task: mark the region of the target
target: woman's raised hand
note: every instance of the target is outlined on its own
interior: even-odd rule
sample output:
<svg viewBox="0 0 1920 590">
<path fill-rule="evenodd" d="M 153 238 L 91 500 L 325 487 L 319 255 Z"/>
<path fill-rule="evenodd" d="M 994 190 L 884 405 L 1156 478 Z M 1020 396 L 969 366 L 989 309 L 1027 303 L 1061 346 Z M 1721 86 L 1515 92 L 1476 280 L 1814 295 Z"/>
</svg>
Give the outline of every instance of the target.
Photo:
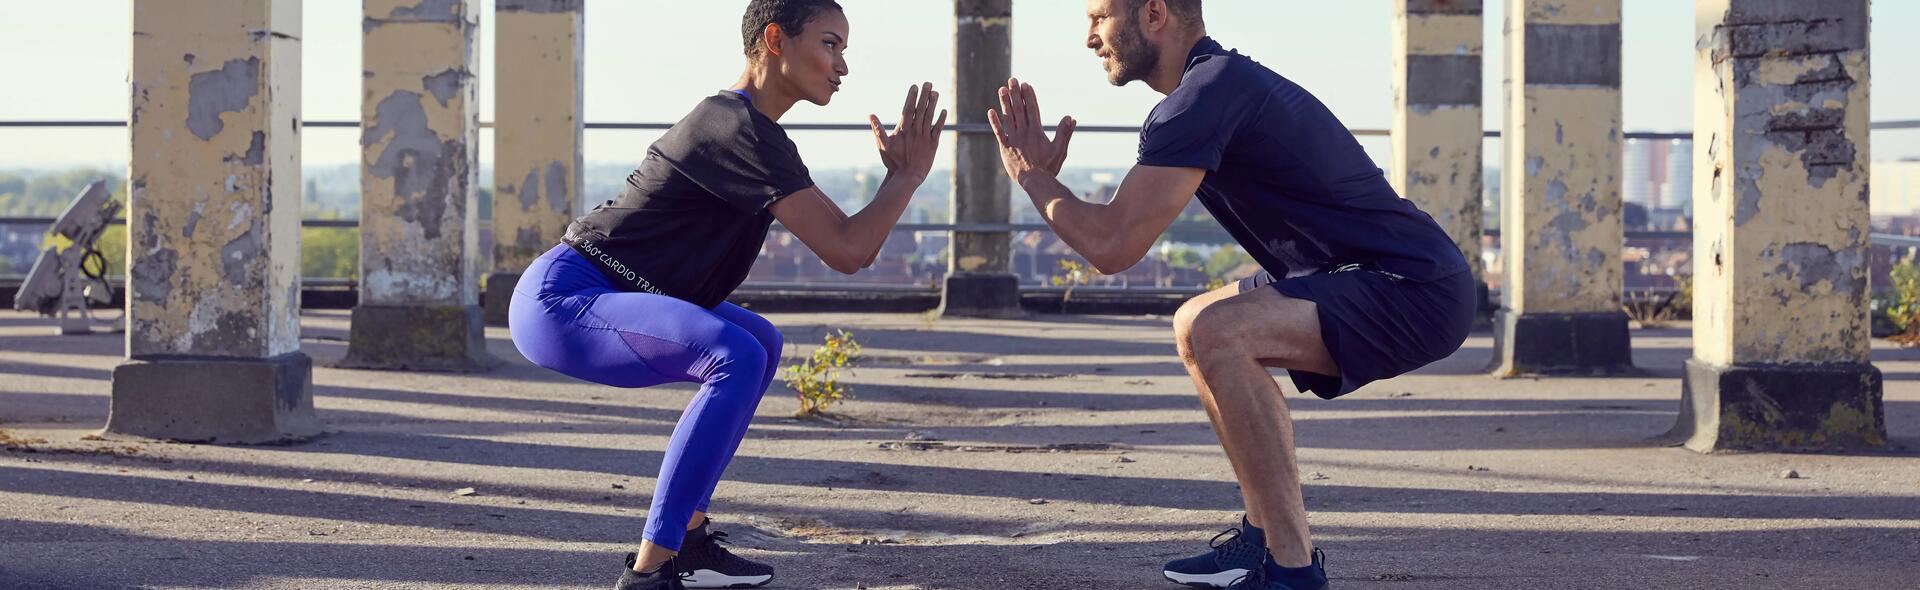
<svg viewBox="0 0 1920 590">
<path fill-rule="evenodd" d="M 884 129 L 878 117 L 870 114 L 870 122 L 882 160 L 891 175 L 905 175 L 924 180 L 930 172 L 934 158 L 937 153 L 947 117 L 947 110 L 939 109 L 937 120 L 934 116 L 940 94 L 934 90 L 930 82 L 909 88 L 900 121 L 890 132 Z"/>
</svg>

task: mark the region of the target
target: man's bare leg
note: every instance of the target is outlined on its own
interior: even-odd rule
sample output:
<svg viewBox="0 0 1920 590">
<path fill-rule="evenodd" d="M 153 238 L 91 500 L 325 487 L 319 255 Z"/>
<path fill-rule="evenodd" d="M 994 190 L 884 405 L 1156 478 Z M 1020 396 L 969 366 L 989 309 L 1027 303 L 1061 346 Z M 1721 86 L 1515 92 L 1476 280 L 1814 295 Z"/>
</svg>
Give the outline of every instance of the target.
<svg viewBox="0 0 1920 590">
<path fill-rule="evenodd" d="M 1280 386 L 1266 370 L 1272 366 L 1337 376 L 1337 368 L 1321 338 L 1317 309 L 1313 302 L 1288 298 L 1267 287 L 1240 294 L 1237 286 L 1230 286 L 1197 297 L 1182 307 L 1174 318 L 1180 354 L 1240 482 L 1249 522 L 1266 531 L 1266 544 L 1277 564 L 1286 568 L 1312 565 L 1310 536 L 1294 451 L 1292 422 Z"/>
</svg>

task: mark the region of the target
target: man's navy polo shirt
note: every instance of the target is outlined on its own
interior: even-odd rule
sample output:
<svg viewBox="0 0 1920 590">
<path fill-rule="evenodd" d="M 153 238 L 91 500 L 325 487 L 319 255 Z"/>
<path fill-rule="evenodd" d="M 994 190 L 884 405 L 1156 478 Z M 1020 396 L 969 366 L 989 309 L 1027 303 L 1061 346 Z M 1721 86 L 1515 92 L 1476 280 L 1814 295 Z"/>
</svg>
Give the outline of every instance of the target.
<svg viewBox="0 0 1920 590">
<path fill-rule="evenodd" d="M 1347 128 L 1320 101 L 1298 85 L 1236 51 L 1228 51 L 1209 36 L 1192 48 L 1181 84 L 1150 113 L 1141 133 L 1139 165 L 1205 169 L 1207 173 L 1197 195 L 1208 210 L 1264 269 L 1277 277 L 1301 276 L 1348 264 L 1362 264 L 1415 281 L 1428 282 L 1469 270 L 1455 243 L 1432 218 L 1398 195 Z"/>
</svg>

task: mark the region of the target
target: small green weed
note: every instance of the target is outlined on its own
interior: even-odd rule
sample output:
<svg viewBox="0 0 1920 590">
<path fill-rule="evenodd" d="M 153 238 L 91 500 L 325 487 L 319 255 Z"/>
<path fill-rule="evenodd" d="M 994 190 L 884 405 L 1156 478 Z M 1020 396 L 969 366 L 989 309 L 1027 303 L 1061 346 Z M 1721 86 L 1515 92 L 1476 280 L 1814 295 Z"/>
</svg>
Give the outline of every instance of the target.
<svg viewBox="0 0 1920 590">
<path fill-rule="evenodd" d="M 1050 283 L 1057 287 L 1065 287 L 1061 303 L 1063 313 L 1071 299 L 1073 292 L 1076 287 L 1090 284 L 1092 278 L 1099 274 L 1091 265 L 1074 259 L 1065 259 L 1058 262 L 1060 273 L 1050 277 Z"/>
<path fill-rule="evenodd" d="M 858 358 L 861 353 L 861 347 L 850 332 L 843 330 L 835 330 L 827 335 L 822 346 L 814 350 L 810 358 L 786 368 L 785 383 L 797 393 L 800 405 L 795 417 L 808 417 L 822 414 L 830 405 L 852 396 L 852 388 L 838 381 L 843 372 L 851 373 L 850 367 Z"/>
<path fill-rule="evenodd" d="M 1886 307 L 1887 317 L 1899 332 L 1889 339 L 1905 347 L 1920 347 L 1920 266 L 1916 266 L 1914 257 L 1910 257 L 1891 267 L 1890 277 L 1893 289 Z"/>
</svg>

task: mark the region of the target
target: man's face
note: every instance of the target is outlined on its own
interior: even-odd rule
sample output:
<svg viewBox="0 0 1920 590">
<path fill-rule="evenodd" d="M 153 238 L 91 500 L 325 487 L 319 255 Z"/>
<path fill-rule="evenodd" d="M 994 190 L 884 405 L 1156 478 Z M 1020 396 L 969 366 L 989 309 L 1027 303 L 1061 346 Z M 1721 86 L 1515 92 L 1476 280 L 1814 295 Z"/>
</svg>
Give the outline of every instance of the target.
<svg viewBox="0 0 1920 590">
<path fill-rule="evenodd" d="M 1144 80 L 1160 59 L 1159 48 L 1150 43 L 1140 28 L 1140 14 L 1145 8 L 1145 3 L 1141 3 L 1141 10 L 1129 10 L 1132 0 L 1088 0 L 1088 15 L 1090 26 L 1086 45 L 1102 58 L 1110 83 L 1116 86 L 1123 86 L 1133 81 Z"/>
</svg>

